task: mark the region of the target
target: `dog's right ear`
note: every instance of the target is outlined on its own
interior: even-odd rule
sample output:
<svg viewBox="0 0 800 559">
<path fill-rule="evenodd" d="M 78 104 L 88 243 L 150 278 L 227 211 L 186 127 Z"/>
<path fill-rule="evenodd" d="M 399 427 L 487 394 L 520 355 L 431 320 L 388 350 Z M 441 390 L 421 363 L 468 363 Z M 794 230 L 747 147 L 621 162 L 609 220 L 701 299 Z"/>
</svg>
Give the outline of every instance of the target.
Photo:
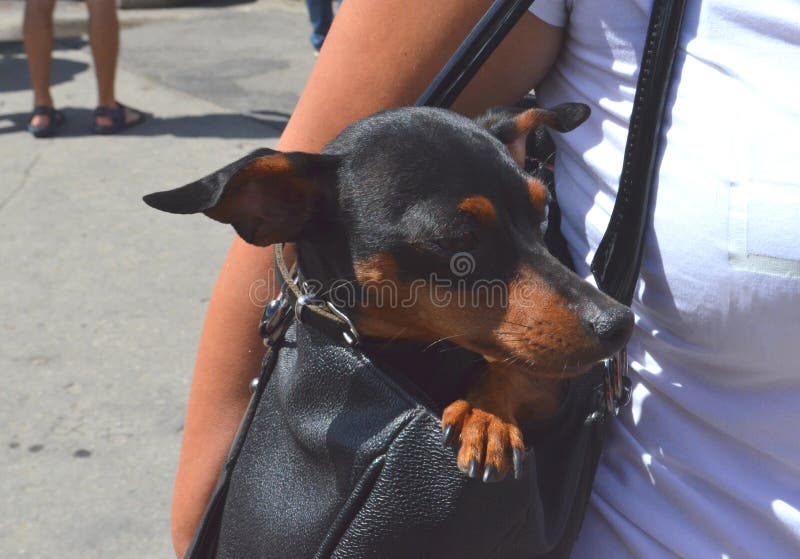
<svg viewBox="0 0 800 559">
<path fill-rule="evenodd" d="M 550 109 L 536 108 L 527 109 L 500 107 L 491 109 L 476 119 L 476 123 L 485 128 L 505 145 L 515 160 L 520 166 L 524 166 L 526 143 L 527 136 L 538 126 L 544 125 L 559 132 L 567 132 L 574 129 L 586 120 L 590 114 L 590 109 L 587 105 L 579 103 L 564 103 Z"/>
<path fill-rule="evenodd" d="M 176 189 L 146 195 L 143 199 L 150 206 L 169 213 L 188 214 L 201 212 L 218 221 L 231 224 L 240 236 L 249 243 L 264 246 L 278 242 L 294 241 L 323 226 L 327 218 L 325 211 L 330 209 L 334 196 L 335 177 L 339 159 L 334 156 L 296 152 L 282 153 L 266 148 L 262 148 L 197 181 Z"/>
</svg>

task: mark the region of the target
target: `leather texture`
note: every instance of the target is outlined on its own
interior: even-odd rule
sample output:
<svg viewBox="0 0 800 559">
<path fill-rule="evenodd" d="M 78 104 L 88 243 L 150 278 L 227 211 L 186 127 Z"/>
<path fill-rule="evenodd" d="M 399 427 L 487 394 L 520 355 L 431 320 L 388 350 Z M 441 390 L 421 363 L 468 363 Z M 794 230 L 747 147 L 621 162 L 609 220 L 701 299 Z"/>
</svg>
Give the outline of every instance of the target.
<svg viewBox="0 0 800 559">
<path fill-rule="evenodd" d="M 453 448 L 443 448 L 438 413 L 421 397 L 411 393 L 377 367 L 365 355 L 304 324 L 294 323 L 288 330 L 272 373 L 264 372 L 238 457 L 232 465 L 216 551 L 206 548 L 201 556 L 227 558 L 292 558 L 321 557 L 363 558 L 452 557 L 566 557 L 567 550 L 556 547 L 565 534 L 577 533 L 585 499 L 578 490 L 591 485 L 597 453 L 602 443 L 602 423 L 584 420 L 598 405 L 595 388 L 601 381 L 589 374 L 573 385 L 559 415 L 547 424 L 525 429 L 526 440 L 534 443 L 525 458 L 523 479 L 487 484 L 468 478 L 458 471 Z"/>
</svg>

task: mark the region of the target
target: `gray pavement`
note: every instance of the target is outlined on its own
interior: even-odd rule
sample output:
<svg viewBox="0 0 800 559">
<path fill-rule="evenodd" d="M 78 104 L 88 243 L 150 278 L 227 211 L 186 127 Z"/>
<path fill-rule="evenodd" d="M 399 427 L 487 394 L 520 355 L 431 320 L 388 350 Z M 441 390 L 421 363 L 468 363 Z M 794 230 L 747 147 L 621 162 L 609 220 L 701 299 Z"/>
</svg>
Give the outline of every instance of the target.
<svg viewBox="0 0 800 559">
<path fill-rule="evenodd" d="M 116 137 L 95 137 L 87 133 L 96 96 L 89 49 L 83 40 L 59 41 L 54 55 L 53 94 L 70 119 L 62 137 L 36 141 L 24 129 L 31 106 L 24 60 L 19 43 L 0 43 L 0 373 L 4 385 L 0 391 L 0 557 L 170 557 L 168 521 L 170 494 L 197 339 L 212 284 L 233 234 L 229 228 L 200 217 L 171 216 L 150 210 L 139 200 L 144 193 L 186 183 L 260 146 L 273 146 L 313 63 L 303 5 L 294 1 L 264 0 L 253 3 L 158 10 L 158 17 L 141 16 L 141 23 L 124 28 L 117 86 L 119 100 L 154 113 L 147 123 Z"/>
</svg>

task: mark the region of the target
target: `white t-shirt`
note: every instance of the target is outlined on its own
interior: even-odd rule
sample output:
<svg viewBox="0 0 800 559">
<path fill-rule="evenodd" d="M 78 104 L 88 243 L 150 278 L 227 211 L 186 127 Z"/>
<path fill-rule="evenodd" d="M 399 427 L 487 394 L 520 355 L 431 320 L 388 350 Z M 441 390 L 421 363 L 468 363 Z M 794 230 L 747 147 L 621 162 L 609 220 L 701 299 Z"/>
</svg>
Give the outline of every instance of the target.
<svg viewBox="0 0 800 559">
<path fill-rule="evenodd" d="M 594 492 L 574 556 L 596 558 L 651 557 L 775 558 L 800 557 L 800 2 L 796 0 L 688 0 L 662 142 L 664 148 L 653 217 L 634 305 L 638 325 L 629 349 L 634 373 L 633 401 L 614 423 L 595 482 Z M 608 223 L 618 183 L 641 53 L 653 0 L 536 0 L 531 10 L 548 23 L 565 27 L 565 45 L 555 68 L 538 91 L 543 106 L 578 100 L 591 106 L 593 116 L 577 130 L 557 138 L 556 182 L 563 213 L 563 228 L 580 273 L 590 278 L 588 265 Z"/>
</svg>

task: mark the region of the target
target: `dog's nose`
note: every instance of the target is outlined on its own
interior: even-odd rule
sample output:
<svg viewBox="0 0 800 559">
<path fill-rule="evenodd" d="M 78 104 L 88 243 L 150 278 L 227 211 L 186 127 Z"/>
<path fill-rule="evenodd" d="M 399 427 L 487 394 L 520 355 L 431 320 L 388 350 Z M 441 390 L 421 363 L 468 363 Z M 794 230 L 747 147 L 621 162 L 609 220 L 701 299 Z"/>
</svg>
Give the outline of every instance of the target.
<svg viewBox="0 0 800 559">
<path fill-rule="evenodd" d="M 593 332 L 597 337 L 605 348 L 610 352 L 614 352 L 620 349 L 628 340 L 632 332 L 634 324 L 634 316 L 631 310 L 626 307 L 615 307 L 613 308 L 604 310 L 599 313 L 591 320 L 590 325 Z"/>
</svg>

